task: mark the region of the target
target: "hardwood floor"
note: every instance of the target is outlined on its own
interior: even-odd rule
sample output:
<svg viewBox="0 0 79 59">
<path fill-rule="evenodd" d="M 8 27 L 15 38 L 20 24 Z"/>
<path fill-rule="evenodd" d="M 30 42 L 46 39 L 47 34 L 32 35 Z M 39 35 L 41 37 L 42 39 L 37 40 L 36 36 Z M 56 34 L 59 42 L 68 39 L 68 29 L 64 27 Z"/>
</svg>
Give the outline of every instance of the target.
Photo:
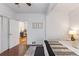
<svg viewBox="0 0 79 59">
<path fill-rule="evenodd" d="M 34 56 L 35 50 L 36 50 L 36 46 L 29 46 L 28 50 L 26 51 L 24 56 Z"/>
<path fill-rule="evenodd" d="M 23 56 L 28 48 L 27 43 L 27 37 L 23 37 L 19 39 L 20 44 L 10 49 L 8 49 L 0 54 L 0 56 Z"/>
<path fill-rule="evenodd" d="M 28 48 L 29 47 L 23 44 L 20 44 L 12 48 L 7 50 L 0 54 L 0 56 L 23 56 Z"/>
</svg>

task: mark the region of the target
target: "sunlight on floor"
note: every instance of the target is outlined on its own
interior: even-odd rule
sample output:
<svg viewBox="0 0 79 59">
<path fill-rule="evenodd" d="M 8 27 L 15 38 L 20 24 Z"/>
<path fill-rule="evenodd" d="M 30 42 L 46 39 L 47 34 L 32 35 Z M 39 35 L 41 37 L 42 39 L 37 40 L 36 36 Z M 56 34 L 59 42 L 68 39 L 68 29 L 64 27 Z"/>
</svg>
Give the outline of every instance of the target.
<svg viewBox="0 0 79 59">
<path fill-rule="evenodd" d="M 28 45 L 27 44 L 27 38 L 25 37 L 21 38 L 20 39 L 20 44 Z"/>
</svg>

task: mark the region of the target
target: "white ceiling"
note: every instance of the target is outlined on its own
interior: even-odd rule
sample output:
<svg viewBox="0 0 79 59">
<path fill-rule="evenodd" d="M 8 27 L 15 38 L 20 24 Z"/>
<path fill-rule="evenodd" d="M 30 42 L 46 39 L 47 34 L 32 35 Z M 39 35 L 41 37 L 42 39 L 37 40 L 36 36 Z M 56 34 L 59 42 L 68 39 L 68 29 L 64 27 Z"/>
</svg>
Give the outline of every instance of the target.
<svg viewBox="0 0 79 59">
<path fill-rule="evenodd" d="M 79 3 L 61 3 L 57 5 L 56 8 L 58 8 L 59 11 L 70 12 L 77 8 L 79 8 Z"/>
<path fill-rule="evenodd" d="M 46 13 L 48 9 L 49 4 L 47 3 L 32 3 L 31 7 L 29 6 L 25 3 L 20 3 L 19 7 L 13 3 L 6 3 L 6 5 L 12 9 L 14 11 L 18 13 Z"/>
</svg>

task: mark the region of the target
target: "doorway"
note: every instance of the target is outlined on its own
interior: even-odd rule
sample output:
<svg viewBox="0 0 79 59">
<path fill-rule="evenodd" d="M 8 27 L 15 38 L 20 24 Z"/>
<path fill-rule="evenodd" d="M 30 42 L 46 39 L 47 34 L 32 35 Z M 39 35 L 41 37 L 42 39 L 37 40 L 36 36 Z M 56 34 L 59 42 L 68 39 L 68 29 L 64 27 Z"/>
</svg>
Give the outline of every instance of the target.
<svg viewBox="0 0 79 59">
<path fill-rule="evenodd" d="M 19 24 L 19 46 L 20 44 L 19 49 L 19 55 L 21 55 L 25 54 L 26 50 L 28 49 L 27 40 L 27 23 L 23 22 L 20 21 Z"/>
<path fill-rule="evenodd" d="M 25 22 L 21 22 L 20 20 L 19 25 L 19 29 L 20 37 L 20 41 L 19 39 L 20 44 L 24 44 L 27 45 L 27 24 Z"/>
</svg>

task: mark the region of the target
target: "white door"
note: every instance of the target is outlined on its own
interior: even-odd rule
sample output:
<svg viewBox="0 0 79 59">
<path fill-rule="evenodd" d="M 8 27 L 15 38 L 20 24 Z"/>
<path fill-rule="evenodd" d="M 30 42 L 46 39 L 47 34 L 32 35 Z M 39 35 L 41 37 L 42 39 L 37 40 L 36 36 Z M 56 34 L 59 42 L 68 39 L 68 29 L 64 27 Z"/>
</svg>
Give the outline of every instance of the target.
<svg viewBox="0 0 79 59">
<path fill-rule="evenodd" d="M 11 48 L 19 44 L 19 22 L 15 20 L 9 20 L 9 48 Z"/>
<path fill-rule="evenodd" d="M 1 26 L 1 33 L 2 31 L 1 36 L 1 50 L 2 52 L 8 49 L 8 18 L 4 17 L 0 20 L 2 21 L 1 24 L 2 28 Z"/>
</svg>

